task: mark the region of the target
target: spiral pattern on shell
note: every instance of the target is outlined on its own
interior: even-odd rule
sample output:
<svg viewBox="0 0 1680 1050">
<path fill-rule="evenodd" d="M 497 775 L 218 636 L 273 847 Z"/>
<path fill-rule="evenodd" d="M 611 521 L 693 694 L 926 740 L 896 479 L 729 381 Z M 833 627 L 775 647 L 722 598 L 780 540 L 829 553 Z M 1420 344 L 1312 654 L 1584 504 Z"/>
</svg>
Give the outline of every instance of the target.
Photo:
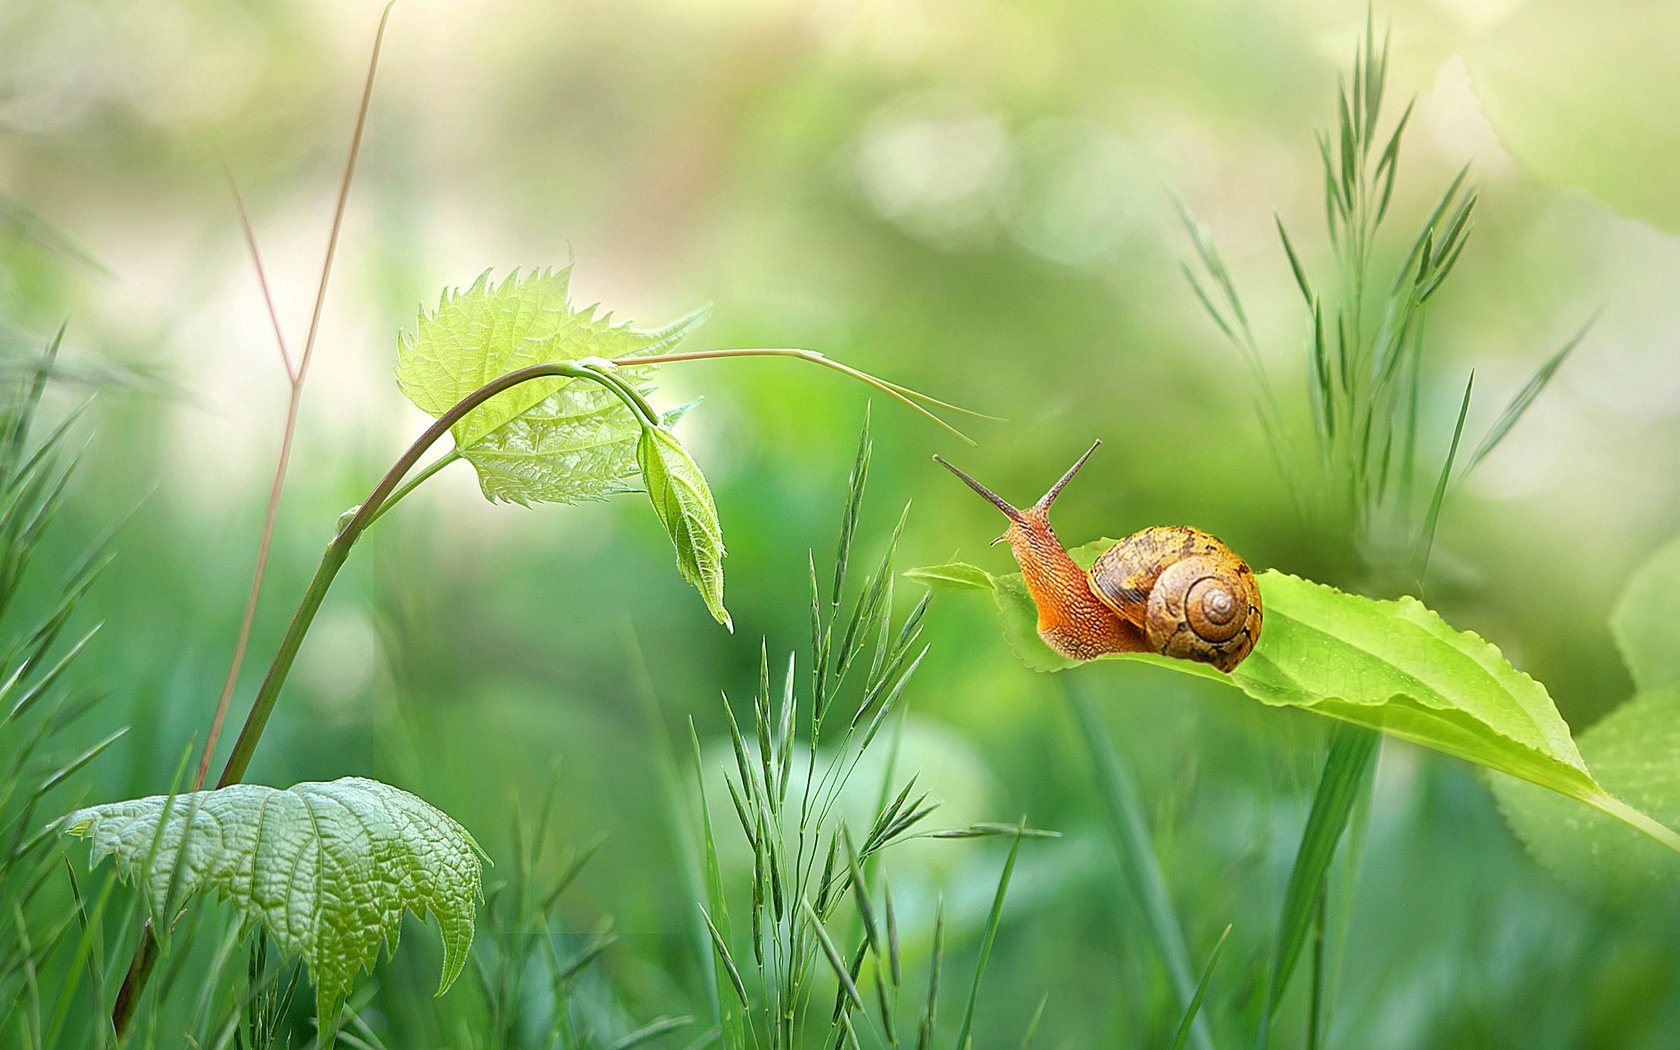
<svg viewBox="0 0 1680 1050">
<path fill-rule="evenodd" d="M 1217 538 L 1190 526 L 1164 526 L 1141 530 L 1110 548 L 1093 565 L 1087 576 L 1092 593 L 1121 617 L 1141 628 L 1152 650 L 1165 655 L 1204 662 L 1228 672 L 1249 654 L 1258 638 L 1263 613 L 1258 585 L 1249 566 Z"/>
</svg>

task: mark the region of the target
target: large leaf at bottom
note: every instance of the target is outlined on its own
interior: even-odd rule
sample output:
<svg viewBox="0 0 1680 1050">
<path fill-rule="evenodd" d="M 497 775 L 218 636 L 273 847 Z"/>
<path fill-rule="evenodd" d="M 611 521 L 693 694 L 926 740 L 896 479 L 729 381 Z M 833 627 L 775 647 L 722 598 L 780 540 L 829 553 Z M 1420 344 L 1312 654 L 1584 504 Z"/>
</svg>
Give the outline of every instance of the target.
<svg viewBox="0 0 1680 1050">
<path fill-rule="evenodd" d="M 61 820 L 68 833 L 89 837 L 94 861 L 113 855 L 120 873 L 141 883 L 155 911 L 177 905 L 201 889 L 214 891 L 248 921 L 259 922 L 285 952 L 303 957 L 316 986 L 320 1024 L 329 1025 L 359 970 L 372 967 L 383 944 L 395 949 L 404 910 L 437 918 L 445 950 L 440 995 L 461 972 L 473 935 L 475 910 L 480 894 L 480 850 L 471 835 L 451 818 L 412 794 L 369 779 L 347 778 L 325 783 L 301 783 L 285 790 L 246 784 L 173 796 L 156 796 L 80 809 Z"/>
<path fill-rule="evenodd" d="M 1114 654 L 1099 659 L 1145 662 L 1227 684 L 1268 705 L 1293 707 L 1373 728 L 1526 780 L 1592 805 L 1629 823 L 1680 852 L 1680 836 L 1610 794 L 1593 778 L 1544 687 L 1510 665 L 1496 647 L 1473 633 L 1457 631 L 1415 598 L 1378 602 L 1273 570 L 1257 575 L 1266 614 L 1256 649 L 1229 675 L 1203 664 L 1152 654 Z M 1018 574 L 992 575 L 958 563 L 908 573 L 933 584 L 974 590 L 985 576 L 1010 643 L 1033 669 L 1055 671 L 1077 663 L 1050 650 L 1036 635 L 1036 610 Z M 1086 567 L 1115 540 L 1102 540 L 1070 553 Z"/>
</svg>

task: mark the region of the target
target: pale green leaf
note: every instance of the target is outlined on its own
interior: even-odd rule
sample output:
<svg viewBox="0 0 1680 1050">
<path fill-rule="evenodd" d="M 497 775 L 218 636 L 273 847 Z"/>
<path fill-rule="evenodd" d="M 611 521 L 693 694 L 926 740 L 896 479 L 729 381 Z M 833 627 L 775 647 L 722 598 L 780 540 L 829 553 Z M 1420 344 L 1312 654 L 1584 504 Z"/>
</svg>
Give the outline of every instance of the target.
<svg viewBox="0 0 1680 1050">
<path fill-rule="evenodd" d="M 1515 831 L 1542 863 L 1580 891 L 1595 895 L 1642 899 L 1648 905 L 1680 906 L 1680 881 L 1676 880 L 1673 857 L 1652 841 L 1603 814 L 1571 803 L 1536 786 L 1506 777 L 1494 777 L 1491 782 L 1500 807 Z M 1673 757 L 1680 753 L 1680 687 L 1643 692 L 1580 734 L 1580 748 L 1604 788 L 1670 827 L 1680 825 L 1680 765 Z"/>
<path fill-rule="evenodd" d="M 283 951 L 304 959 L 316 986 L 320 1024 L 328 1025 L 361 969 L 371 969 L 383 945 L 394 951 L 404 910 L 437 918 L 445 950 L 439 995 L 457 978 L 467 957 L 481 885 L 480 850 L 471 835 L 451 818 L 412 794 L 369 779 L 345 778 L 330 782 L 301 783 L 284 790 L 248 784 L 173 796 L 156 796 L 80 809 L 61 820 L 64 830 L 90 839 L 93 860 L 113 855 L 120 875 L 140 882 L 155 910 L 177 905 L 202 888 L 229 902 L 245 921 L 260 923 Z"/>
<path fill-rule="evenodd" d="M 726 554 L 713 496 L 698 466 L 671 431 L 661 426 L 646 426 L 639 440 L 637 454 L 645 488 L 656 512 L 676 548 L 680 573 L 697 588 L 715 619 L 732 631 L 732 623 L 724 605 L 722 560 Z"/>
<path fill-rule="evenodd" d="M 400 389 L 420 408 L 436 418 L 486 383 L 521 367 L 553 362 L 645 356 L 668 351 L 702 323 L 708 311 L 700 310 L 658 331 L 640 331 L 618 323 L 594 306 L 574 308 L 569 300 L 570 265 L 560 270 L 538 270 L 522 278 L 517 272 L 492 285 L 487 271 L 465 291 L 446 292 L 435 311 L 421 313 L 414 333 L 400 335 L 396 375 Z M 503 392 L 463 417 L 451 429 L 458 451 L 475 466 L 487 497 L 519 502 L 596 500 L 633 487 L 632 445 L 640 428 L 634 416 L 605 386 L 568 377 L 536 379 Z M 617 374 L 640 392 L 647 393 L 650 368 L 622 368 Z"/>
<path fill-rule="evenodd" d="M 1257 575 L 1266 615 L 1256 649 L 1229 675 L 1203 664 L 1147 653 L 1110 655 L 1099 659 L 1149 663 L 1227 684 L 1268 705 L 1293 707 L 1372 728 L 1547 787 L 1618 816 L 1680 852 L 1680 837 L 1608 793 L 1593 778 L 1544 687 L 1509 664 L 1497 648 L 1473 633 L 1457 631 L 1413 597 L 1378 602 L 1272 570 Z M 1036 611 L 1018 573 L 991 576 L 1004 633 L 1028 665 L 1038 670 L 1059 670 L 1076 665 L 1043 645 L 1036 635 Z M 1115 540 L 1102 540 L 1069 552 L 1084 567 Z M 943 565 L 933 579 L 969 575 L 969 569 Z"/>
<path fill-rule="evenodd" d="M 1612 631 L 1641 693 L 1583 732 L 1579 745 L 1601 783 L 1610 791 L 1672 827 L 1680 824 L 1680 766 L 1673 757 L 1680 753 L 1680 540 L 1659 549 L 1633 576 L 1611 615 Z M 1649 898 L 1656 893 L 1670 906 L 1680 905 L 1680 890 L 1670 860 L 1650 843 L 1599 814 L 1564 805 L 1525 784 L 1496 778 L 1493 787 L 1509 822 L 1537 857 L 1567 881 L 1588 892 Z"/>
<path fill-rule="evenodd" d="M 1639 688 L 1648 690 L 1680 685 L 1680 539 L 1664 546 L 1635 573 L 1612 612 L 1610 626 L 1627 665 Z"/>
</svg>

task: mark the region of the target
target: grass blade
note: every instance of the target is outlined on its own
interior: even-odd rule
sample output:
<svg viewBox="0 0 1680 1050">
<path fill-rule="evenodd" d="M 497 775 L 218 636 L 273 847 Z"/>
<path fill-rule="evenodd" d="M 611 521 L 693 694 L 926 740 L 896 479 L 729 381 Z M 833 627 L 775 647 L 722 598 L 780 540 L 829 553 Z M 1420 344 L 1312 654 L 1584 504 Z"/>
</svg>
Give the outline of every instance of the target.
<svg viewBox="0 0 1680 1050">
<path fill-rule="evenodd" d="M 1025 818 L 1022 817 L 1002 871 L 984 932 L 972 984 L 956 1046 L 960 1050 L 968 1050 L 971 1044 L 972 1023 L 978 1000 L 979 991 L 1000 923 L 1003 904 L 1017 858 L 1025 827 Z"/>
<path fill-rule="evenodd" d="M 1416 541 L 1413 556 L 1413 574 L 1420 581 L 1426 572 L 1441 508 L 1444 500 L 1471 398 L 1474 379 L 1474 369 L 1468 379 L 1449 447 L 1438 478 L 1424 522 Z"/>
<path fill-rule="evenodd" d="M 830 964 L 836 975 L 843 993 L 855 1009 L 864 1010 L 863 1000 L 851 976 L 850 970 L 831 939 L 817 914 L 808 901 L 801 899 L 801 905 L 824 956 Z"/>
<path fill-rule="evenodd" d="M 1366 774 L 1381 737 L 1367 729 L 1339 723 L 1333 731 L 1324 768 L 1311 808 L 1285 894 L 1257 1044 L 1260 1048 L 1267 1046 L 1271 1018 L 1284 993 L 1307 936 L 1332 858 L 1357 798 L 1366 781 Z"/>
<path fill-rule="evenodd" d="M 1195 992 L 1187 1009 L 1175 1033 L 1170 1050 L 1180 1050 L 1186 1043 L 1210 982 L 1218 960 L 1232 927 L 1228 924 L 1222 932 L 1210 954 Z"/>
<path fill-rule="evenodd" d="M 1172 986 L 1180 1001 L 1188 1006 L 1195 992 L 1182 931 L 1174 914 L 1153 841 L 1137 791 L 1096 712 L 1088 692 L 1076 674 L 1062 677 L 1079 727 L 1079 736 L 1086 742 L 1118 856 L 1122 882 L 1143 910 L 1146 926 Z M 1201 1050 L 1212 1050 L 1213 1044 L 1205 1019 L 1197 1018 L 1192 1024 L 1191 1045 Z"/>
<path fill-rule="evenodd" d="M 1512 399 L 1490 428 L 1487 434 L 1470 457 L 1461 473 L 1461 478 L 1472 472 L 1478 463 L 1498 445 L 1533 403 L 1559 368 L 1595 325 L 1599 317 L 1596 313 L 1538 369 Z"/>
</svg>

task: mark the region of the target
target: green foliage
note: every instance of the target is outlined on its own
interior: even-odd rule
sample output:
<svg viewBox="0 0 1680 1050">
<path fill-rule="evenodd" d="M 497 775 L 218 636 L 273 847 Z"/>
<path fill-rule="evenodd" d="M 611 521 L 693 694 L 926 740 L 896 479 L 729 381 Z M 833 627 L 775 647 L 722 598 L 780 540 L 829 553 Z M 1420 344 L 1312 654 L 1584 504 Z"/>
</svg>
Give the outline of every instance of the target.
<svg viewBox="0 0 1680 1050">
<path fill-rule="evenodd" d="M 1680 751 L 1680 604 L 1680 542 L 1670 542 L 1635 573 L 1612 614 L 1611 627 L 1638 689 L 1636 695 L 1580 735 L 1580 749 L 1604 787 L 1670 827 L 1680 826 L 1680 767 L 1673 759 Z M 1661 900 L 1671 907 L 1680 903 L 1671 857 L 1602 814 L 1571 807 L 1522 783 L 1495 777 L 1492 788 L 1514 829 L 1538 858 L 1574 886 L 1588 893 Z"/>
<path fill-rule="evenodd" d="M 620 939 L 604 918 L 589 932 L 569 932 L 561 903 L 602 845 L 602 835 L 561 849 L 556 818 L 565 800 L 551 789 L 534 820 L 513 807 L 510 840 L 503 848 L 490 847 L 498 862 L 485 889 L 485 899 L 462 989 L 454 996 L 478 1011 L 453 1040 L 436 1018 L 422 1017 L 395 1033 L 390 1045 L 451 1045 L 470 1050 L 598 1050 L 608 1046 L 631 1046 L 692 1023 L 689 1017 L 662 1017 L 638 1026 L 600 973 Z"/>
<path fill-rule="evenodd" d="M 285 790 L 242 784 L 211 791 L 156 796 L 76 810 L 58 823 L 68 833 L 90 838 L 93 860 L 114 855 L 119 874 L 140 884 L 161 929 L 185 900 L 201 889 L 215 891 L 245 920 L 262 925 L 283 952 L 304 959 L 315 983 L 319 1024 L 328 1029 L 360 969 L 372 967 L 382 946 L 395 950 L 404 910 L 435 917 L 442 933 L 444 960 L 438 995 L 447 990 L 466 962 L 480 890 L 480 850 L 470 834 L 451 818 L 411 794 L 369 779 L 346 778 L 324 783 L 302 783 Z"/>
<path fill-rule="evenodd" d="M 1680 903 L 1672 856 L 1652 842 L 1602 813 L 1585 809 L 1525 783 L 1497 777 L 1491 783 L 1510 824 L 1538 859 L 1577 889 L 1591 895 L 1643 899 L 1647 905 L 1672 907 Z M 1666 687 L 1640 693 L 1580 734 L 1580 748 L 1603 787 L 1670 827 L 1680 824 L 1680 765 L 1673 760 L 1680 751 L 1680 688 Z"/>
<path fill-rule="evenodd" d="M 1180 1050 L 1189 1039 L 1222 951 L 1231 931 L 1231 926 L 1227 925 L 1210 952 L 1201 977 L 1189 1004 L 1175 1032 L 1170 1050 Z"/>
<path fill-rule="evenodd" d="M 723 602 L 723 540 L 713 497 L 698 466 L 670 428 L 693 404 L 661 413 L 646 401 L 652 370 L 615 363 L 671 349 L 706 318 L 701 310 L 658 332 L 638 332 L 589 307 L 574 309 L 568 301 L 570 266 L 557 271 L 540 270 L 521 280 L 516 272 L 495 286 L 484 273 L 466 292 L 446 293 L 435 312 L 422 314 L 414 336 L 400 336 L 397 375 L 400 388 L 421 409 L 440 417 L 488 383 L 529 365 L 565 364 L 569 375 L 535 377 L 506 389 L 466 412 L 451 427 L 458 455 L 473 464 L 486 497 L 493 501 L 574 503 L 636 490 L 638 477 L 677 552 L 679 572 L 698 589 L 714 619 L 733 630 Z M 436 470 L 435 464 L 393 497 L 392 503 Z"/>
<path fill-rule="evenodd" d="M 644 424 L 637 446 L 637 458 L 646 490 L 660 520 L 677 551 L 679 572 L 698 589 L 714 619 L 732 631 L 732 622 L 724 606 L 722 560 L 726 554 L 714 500 L 699 467 L 672 432 L 663 425 Z"/>
<path fill-rule="evenodd" d="M 708 311 L 700 310 L 659 331 L 642 332 L 620 324 L 594 306 L 574 308 L 569 300 L 570 265 L 559 270 L 538 270 L 522 278 L 517 272 L 492 285 L 487 270 L 465 291 L 446 292 L 434 312 L 422 312 L 413 334 L 400 335 L 396 373 L 399 387 L 419 408 L 436 418 L 486 383 L 518 368 L 550 362 L 624 358 L 661 353 L 676 345 L 703 322 Z M 634 490 L 639 420 L 612 392 L 595 383 L 559 376 L 526 382 L 491 398 L 450 428 L 459 454 L 473 464 L 486 497 L 496 501 L 577 503 Z M 625 368 L 615 373 L 642 394 L 650 390 L 651 369 Z M 662 419 L 668 426 L 681 410 Z"/>
<path fill-rule="evenodd" d="M 1113 654 L 1099 658 L 1150 663 L 1231 685 L 1266 705 L 1294 707 L 1382 731 L 1532 782 L 1613 813 L 1680 852 L 1680 837 L 1611 796 L 1594 780 L 1543 686 L 1511 666 L 1494 646 L 1472 633 L 1456 631 L 1415 598 L 1375 601 L 1272 570 L 1258 575 L 1266 614 L 1257 648 L 1229 675 L 1202 664 L 1147 653 Z M 1035 634 L 1036 611 L 1018 573 L 993 576 L 992 592 L 1007 636 L 1028 665 L 1038 670 L 1060 670 L 1076 663 L 1051 651 Z M 945 565 L 908 574 L 936 584 L 955 576 L 972 580 L 973 567 Z M 1085 567 L 1115 540 L 1101 540 L 1070 552 Z"/>
</svg>

